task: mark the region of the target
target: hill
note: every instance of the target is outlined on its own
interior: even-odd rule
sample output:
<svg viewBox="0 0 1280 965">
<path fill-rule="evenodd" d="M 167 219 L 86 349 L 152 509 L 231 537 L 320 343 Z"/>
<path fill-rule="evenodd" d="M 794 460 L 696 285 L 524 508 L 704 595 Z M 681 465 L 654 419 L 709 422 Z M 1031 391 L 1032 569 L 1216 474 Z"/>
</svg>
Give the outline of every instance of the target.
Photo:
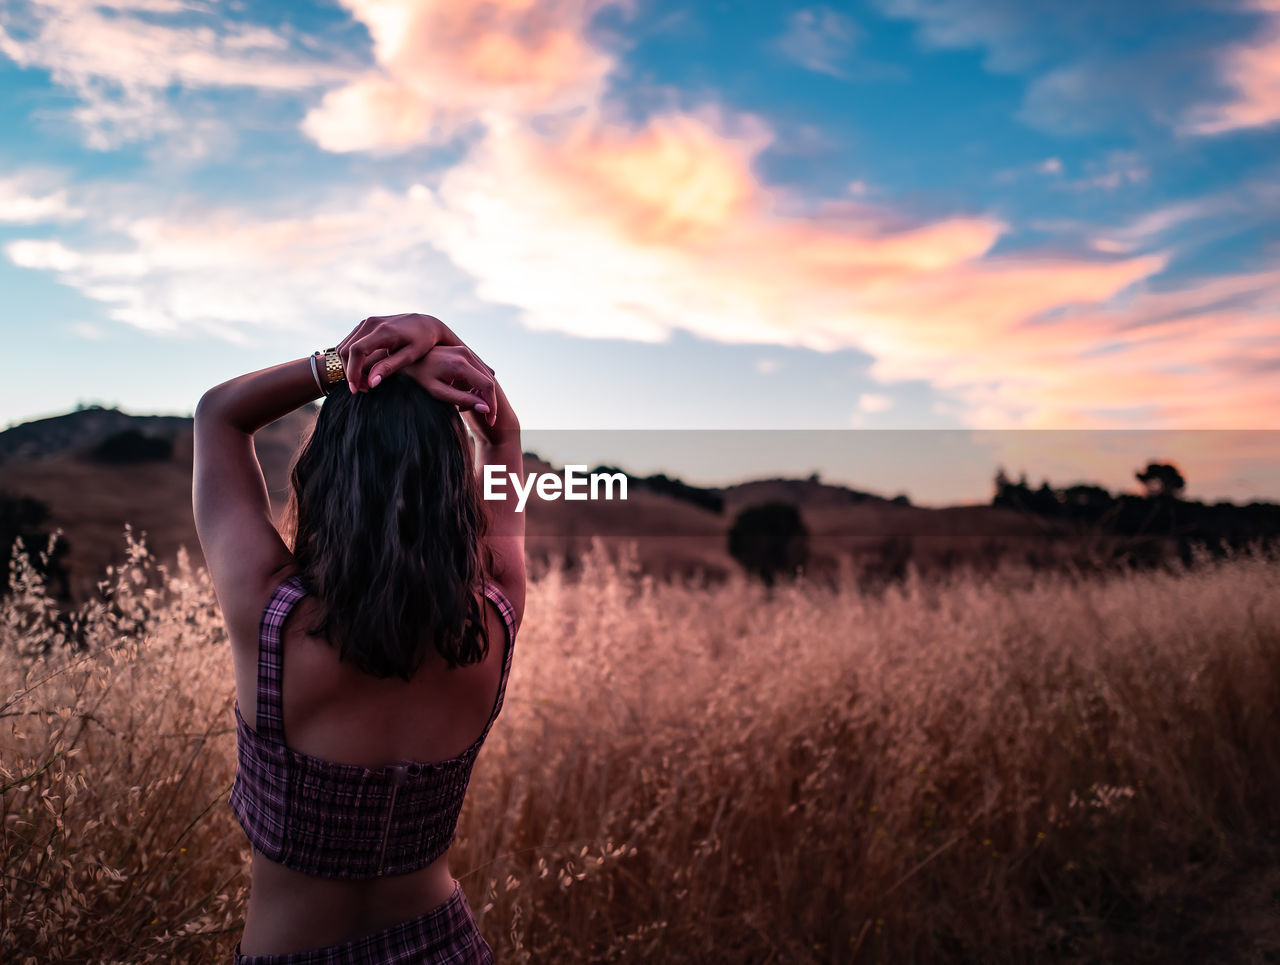
<svg viewBox="0 0 1280 965">
<path fill-rule="evenodd" d="M 172 440 L 190 430 L 191 419 L 179 416 L 130 415 L 118 410 L 94 405 L 58 416 L 23 423 L 0 432 L 0 464 L 13 459 L 39 459 L 89 448 L 122 431 L 135 430 L 146 436 Z"/>
<path fill-rule="evenodd" d="M 641 569 L 659 576 L 723 576 L 737 566 L 727 552 L 727 532 L 736 513 L 745 506 L 778 499 L 798 505 L 810 533 L 813 572 L 832 568 L 845 555 L 858 559 L 869 574 L 899 575 L 910 558 L 921 566 L 992 561 L 1012 553 L 1034 560 L 1060 556 L 1073 529 L 1010 510 L 986 506 L 923 508 L 807 478 L 757 480 L 718 489 L 701 489 L 664 477 L 633 477 L 627 502 L 577 502 L 530 500 L 528 511 L 528 551 L 534 565 L 561 560 L 576 561 L 596 537 L 613 546 L 634 541 Z M 148 546 L 163 562 L 185 545 L 195 561 L 202 560 L 191 513 L 192 419 L 178 416 L 134 416 L 112 409 L 90 408 L 0 431 L 0 490 L 41 500 L 51 510 L 47 526 L 62 528 L 69 544 L 67 563 L 73 600 L 90 594 L 108 564 L 122 561 L 124 523 L 146 533 Z M 305 407 L 262 429 L 254 440 L 277 520 L 287 500 L 288 473 L 293 454 L 314 421 L 318 407 Z M 106 463 L 92 454 L 107 441 L 128 432 L 171 441 L 170 455 L 135 463 Z M 546 473 L 554 468 L 529 452 L 525 470 Z"/>
</svg>

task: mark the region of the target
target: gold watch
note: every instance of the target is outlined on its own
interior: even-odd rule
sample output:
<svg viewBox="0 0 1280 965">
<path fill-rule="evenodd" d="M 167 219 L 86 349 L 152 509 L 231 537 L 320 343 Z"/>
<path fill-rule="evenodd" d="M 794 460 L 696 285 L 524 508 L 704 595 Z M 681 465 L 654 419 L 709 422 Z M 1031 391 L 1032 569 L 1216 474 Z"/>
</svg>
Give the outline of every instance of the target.
<svg viewBox="0 0 1280 965">
<path fill-rule="evenodd" d="M 346 381 L 345 371 L 336 347 L 331 347 L 324 350 L 323 355 L 325 378 L 325 394 L 327 395 L 331 388 L 342 382 Z"/>
</svg>

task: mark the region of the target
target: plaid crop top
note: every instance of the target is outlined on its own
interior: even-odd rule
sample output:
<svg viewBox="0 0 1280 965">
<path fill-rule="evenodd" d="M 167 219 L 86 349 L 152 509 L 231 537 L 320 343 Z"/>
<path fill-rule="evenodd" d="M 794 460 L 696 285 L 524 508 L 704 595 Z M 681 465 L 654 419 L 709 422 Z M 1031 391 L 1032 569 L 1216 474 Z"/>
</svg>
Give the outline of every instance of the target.
<svg viewBox="0 0 1280 965">
<path fill-rule="evenodd" d="M 236 701 L 237 771 L 228 803 L 253 846 L 266 857 L 295 870 L 320 877 L 358 879 L 406 873 L 424 868 L 447 851 L 456 834 L 456 825 L 476 756 L 502 707 L 514 647 L 515 617 L 511 604 L 497 586 L 487 582 L 483 593 L 500 609 L 507 631 L 504 662 L 494 707 L 482 735 L 458 757 L 434 763 L 404 762 L 373 769 L 314 758 L 285 745 L 281 696 L 283 661 L 281 629 L 294 604 L 307 593 L 296 574 L 282 581 L 265 608 L 260 627 L 258 666 L 256 730 L 247 726 Z"/>
</svg>

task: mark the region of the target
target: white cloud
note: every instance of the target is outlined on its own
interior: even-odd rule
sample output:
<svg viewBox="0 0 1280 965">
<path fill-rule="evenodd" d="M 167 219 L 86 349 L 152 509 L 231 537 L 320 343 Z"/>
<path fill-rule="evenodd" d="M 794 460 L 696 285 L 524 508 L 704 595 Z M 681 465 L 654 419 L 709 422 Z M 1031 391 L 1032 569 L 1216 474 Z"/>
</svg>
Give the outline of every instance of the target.
<svg viewBox="0 0 1280 965">
<path fill-rule="evenodd" d="M 104 303 L 108 318 L 157 335 L 183 335 L 205 332 L 242 344 L 258 330 L 309 331 L 320 325 L 352 324 L 368 314 L 408 310 L 407 306 L 464 304 L 467 296 L 450 288 L 460 283 L 445 261 L 423 245 L 423 231 L 403 197 L 377 191 L 292 217 L 262 218 L 241 210 L 208 206 L 175 215 L 138 212 L 129 217 L 123 215 L 124 197 L 109 205 L 125 227 L 123 235 L 77 246 L 60 240 L 18 239 L 4 246 L 5 255 L 18 267 L 49 271 L 90 299 Z"/>
<path fill-rule="evenodd" d="M 1108 258 L 1055 251 L 990 252 L 1006 226 L 991 217 L 971 215 L 920 221 L 888 207 L 848 199 L 807 203 L 757 182 L 752 166 L 773 135 L 760 119 L 706 108 L 696 114 L 673 112 L 634 125 L 583 120 L 550 138 L 500 116 L 467 156 L 433 182 L 308 206 L 304 213 L 267 215 L 212 205 L 175 211 L 141 208 L 127 195 L 72 202 L 97 214 L 92 242 L 21 238 L 3 249 L 14 264 L 48 272 L 106 306 L 108 318 L 156 333 L 204 331 L 242 342 L 260 327 L 300 332 L 424 304 L 450 312 L 473 293 L 485 301 L 514 307 L 526 327 L 584 336 L 661 342 L 677 330 L 724 342 L 860 349 L 875 357 L 869 375 L 882 384 L 921 379 L 955 399 L 964 422 L 990 427 L 1107 424 L 1107 413 L 1148 407 L 1153 425 L 1270 424 L 1280 407 L 1280 387 L 1257 362 L 1279 349 L 1274 320 L 1280 285 L 1276 272 L 1192 280 L 1156 293 L 1143 285 L 1167 265 L 1168 252 Z M 1191 215 L 1174 211 L 1133 227 L 1134 238 Z M 858 400 L 860 413 L 884 411 L 890 400 L 872 391 Z"/>
<path fill-rule="evenodd" d="M 84 236 L 16 239 L 3 249 L 14 265 L 47 272 L 104 306 L 109 318 L 146 331 L 174 335 L 203 330 L 242 343 L 259 327 L 298 332 L 410 306 L 456 306 L 472 294 L 513 309 L 528 328 L 589 336 L 659 342 L 679 330 L 717 341 L 866 351 L 876 358 L 870 375 L 883 384 L 917 378 L 952 396 L 971 425 L 1073 425 L 1084 397 L 1101 412 L 1147 405 L 1163 420 L 1274 420 L 1280 389 L 1251 365 L 1274 337 L 1275 272 L 1212 278 L 1156 293 L 1144 286 L 1167 265 L 1170 250 L 1126 257 L 1190 213 L 1176 212 L 1094 238 L 1094 250 L 992 252 L 1009 227 L 994 215 L 974 211 L 928 217 L 866 199 L 867 190 L 816 200 L 759 181 L 757 160 L 777 135 L 763 119 L 714 106 L 656 111 L 639 123 L 612 115 L 602 93 L 614 60 L 588 38 L 587 23 L 599 0 L 502 0 L 488 28 L 467 17 L 479 8 L 430 0 L 347 0 L 374 38 L 377 69 L 351 75 L 308 116 L 305 130 L 329 150 L 394 150 L 435 140 L 477 119 L 484 123 L 469 151 L 433 183 L 309 204 L 300 198 L 270 214 L 210 203 L 169 209 L 143 186 L 101 189 L 90 199 L 47 186 L 21 189 L 28 214 L 86 213 Z M 83 86 L 89 129 L 110 109 L 103 137 L 192 130 L 165 113 L 167 86 L 252 83 L 252 65 L 261 62 L 267 88 L 298 91 L 331 79 L 257 28 L 168 25 L 114 60 L 110 51 L 91 51 L 78 66 L 67 59 L 87 37 L 43 6 L 55 76 Z M 1141 158 L 1119 153 L 1083 171 L 1100 188 L 1135 183 L 1147 175 Z M 866 392 L 859 400 L 859 416 L 891 408 L 888 396 Z M 177 58 L 173 64 L 139 64 L 139 51 Z M 20 51 L 32 58 L 45 49 L 26 38 Z M 1171 372 L 1191 359 L 1201 364 L 1196 373 Z M 1119 348 L 1102 358 L 1093 350 L 1105 343 Z"/>
<path fill-rule="evenodd" d="M 69 203 L 67 190 L 63 188 L 49 188 L 48 178 L 37 174 L 23 174 L 0 178 L 0 223 L 12 223 L 27 224 L 73 220 L 82 216 L 83 211 Z"/>
<path fill-rule="evenodd" d="M 21 67 L 50 71 L 53 82 L 71 92 L 79 102 L 70 113 L 90 147 L 106 150 L 130 141 L 144 140 L 183 128 L 185 112 L 175 109 L 173 92 L 242 87 L 265 91 L 300 92 L 350 79 L 356 71 L 338 50 L 311 55 L 294 48 L 282 34 L 260 25 L 238 22 L 220 5 L 159 0 L 0 0 L 0 52 Z"/>
<path fill-rule="evenodd" d="M 845 15 L 826 7 L 816 7 L 793 11 L 788 17 L 786 30 L 777 41 L 778 49 L 789 59 L 807 69 L 840 78 L 848 77 L 847 69 L 843 64 L 861 36 L 861 32 L 856 23 Z"/>
<path fill-rule="evenodd" d="M 58 241 L 19 240 L 8 243 L 4 249 L 7 256 L 18 267 L 59 272 L 69 272 L 81 264 L 81 257 Z"/>
</svg>

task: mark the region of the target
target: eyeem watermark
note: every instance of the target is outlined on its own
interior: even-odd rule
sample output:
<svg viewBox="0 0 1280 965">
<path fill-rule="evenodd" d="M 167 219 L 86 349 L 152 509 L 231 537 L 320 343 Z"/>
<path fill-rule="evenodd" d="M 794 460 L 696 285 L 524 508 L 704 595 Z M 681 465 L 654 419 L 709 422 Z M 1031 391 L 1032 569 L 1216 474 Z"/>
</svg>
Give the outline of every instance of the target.
<svg viewBox="0 0 1280 965">
<path fill-rule="evenodd" d="M 504 473 L 505 466 L 486 464 L 484 468 L 484 484 L 483 499 L 488 500 L 506 500 L 505 488 L 509 483 L 517 499 L 516 512 L 523 512 L 529 496 L 535 489 L 540 500 L 554 500 L 562 497 L 567 501 L 627 499 L 628 476 L 620 472 L 596 472 L 587 474 L 587 465 L 565 465 L 563 479 L 555 473 L 529 473 L 522 486 L 519 473 Z M 615 483 L 619 493 L 615 498 Z"/>
</svg>

